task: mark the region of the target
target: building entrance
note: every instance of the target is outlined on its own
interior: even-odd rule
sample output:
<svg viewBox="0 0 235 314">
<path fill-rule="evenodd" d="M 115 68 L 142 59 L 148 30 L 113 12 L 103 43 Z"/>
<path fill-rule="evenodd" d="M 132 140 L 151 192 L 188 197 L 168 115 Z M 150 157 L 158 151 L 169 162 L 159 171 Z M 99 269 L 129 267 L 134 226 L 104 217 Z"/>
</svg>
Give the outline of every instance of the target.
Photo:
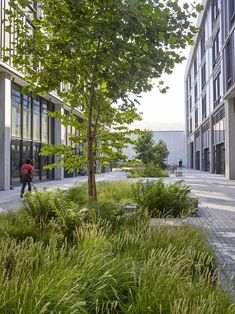
<svg viewBox="0 0 235 314">
<path fill-rule="evenodd" d="M 225 174 L 225 148 L 224 143 L 222 143 L 215 146 L 215 173 L 220 174 Z"/>
<path fill-rule="evenodd" d="M 191 142 L 190 145 L 190 168 L 192 168 L 193 170 L 194 166 L 194 151 L 193 142 Z"/>
<path fill-rule="evenodd" d="M 197 151 L 195 154 L 195 168 L 196 170 L 200 170 L 200 151 Z"/>
<path fill-rule="evenodd" d="M 207 148 L 203 150 L 203 170 L 205 171 L 209 171 L 210 169 L 210 163 L 209 152 L 209 148 Z"/>
</svg>

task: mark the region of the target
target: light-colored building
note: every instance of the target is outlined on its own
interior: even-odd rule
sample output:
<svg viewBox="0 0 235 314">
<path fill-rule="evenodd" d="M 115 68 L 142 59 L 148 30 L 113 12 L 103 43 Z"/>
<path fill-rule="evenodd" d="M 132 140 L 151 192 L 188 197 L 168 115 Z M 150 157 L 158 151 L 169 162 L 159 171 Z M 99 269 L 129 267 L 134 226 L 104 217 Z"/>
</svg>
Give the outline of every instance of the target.
<svg viewBox="0 0 235 314">
<path fill-rule="evenodd" d="M 154 139 L 156 143 L 160 140 L 162 140 L 165 142 L 170 153 L 167 159 L 167 163 L 170 164 L 178 164 L 178 163 L 181 158 L 184 166 L 186 163 L 186 156 L 185 135 L 185 131 L 154 131 Z M 126 155 L 129 160 L 134 159 L 136 154 L 134 150 L 132 145 L 128 145 L 130 146 L 128 148 L 124 150 L 124 154 Z M 133 139 L 137 139 L 136 135 Z"/>
<path fill-rule="evenodd" d="M 225 174 L 228 179 L 235 179 L 235 60 L 235 0 L 203 0 L 204 9 L 199 17 L 197 26 L 201 29 L 195 39 L 195 45 L 191 50 L 188 61 L 185 77 L 186 128 L 187 154 L 187 166 L 191 168 L 207 171 L 212 173 Z"/>
<path fill-rule="evenodd" d="M 7 190 L 11 187 L 20 183 L 19 169 L 26 157 L 30 157 L 33 161 L 35 171 L 34 176 L 34 181 L 44 180 L 61 179 L 65 176 L 74 176 L 78 173 L 69 174 L 63 169 L 56 169 L 52 171 L 43 170 L 43 166 L 52 162 L 57 162 L 54 158 L 41 157 L 39 153 L 41 148 L 45 143 L 62 144 L 71 144 L 68 136 L 76 131 L 72 128 L 61 125 L 59 121 L 48 116 L 48 111 L 57 111 L 66 112 L 69 108 L 61 100 L 56 93 L 51 93 L 42 97 L 34 97 L 30 94 L 24 96 L 21 88 L 27 84 L 23 79 L 23 75 L 14 68 L 11 59 L 7 62 L 3 62 L 5 56 L 9 56 L 7 51 L 0 56 L 0 190 Z M 12 47 L 12 41 L 15 40 L 13 31 L 11 35 L 5 32 L 5 27 L 8 23 L 4 17 L 5 12 L 4 10 L 9 8 L 9 0 L 0 0 L 0 43 L 2 47 L 8 48 Z M 29 10 L 32 16 L 37 16 L 38 7 L 36 1 L 31 1 L 31 5 L 27 6 Z M 78 118 L 80 122 L 79 112 L 77 112 Z M 61 86 L 64 91 L 65 86 Z"/>
</svg>

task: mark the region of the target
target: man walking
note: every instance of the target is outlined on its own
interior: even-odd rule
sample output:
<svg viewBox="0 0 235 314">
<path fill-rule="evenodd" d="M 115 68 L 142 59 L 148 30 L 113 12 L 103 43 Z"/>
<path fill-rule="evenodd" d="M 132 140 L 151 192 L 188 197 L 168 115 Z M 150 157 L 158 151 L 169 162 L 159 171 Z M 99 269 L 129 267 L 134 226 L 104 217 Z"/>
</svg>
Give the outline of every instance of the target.
<svg viewBox="0 0 235 314">
<path fill-rule="evenodd" d="M 30 158 L 27 158 L 25 162 L 25 164 L 23 164 L 20 171 L 21 177 L 22 186 L 21 191 L 20 197 L 23 198 L 26 185 L 28 184 L 28 191 L 31 192 L 31 184 L 33 177 L 33 166 L 31 164 L 32 162 Z"/>
<path fill-rule="evenodd" d="M 182 159 L 180 159 L 179 162 L 179 169 L 182 170 Z"/>
</svg>

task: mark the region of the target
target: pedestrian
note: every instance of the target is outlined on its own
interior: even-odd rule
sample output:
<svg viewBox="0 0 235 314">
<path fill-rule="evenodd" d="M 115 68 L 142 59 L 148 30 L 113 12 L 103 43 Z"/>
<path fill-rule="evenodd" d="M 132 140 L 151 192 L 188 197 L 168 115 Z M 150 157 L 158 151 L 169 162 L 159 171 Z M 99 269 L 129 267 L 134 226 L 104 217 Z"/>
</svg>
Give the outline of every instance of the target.
<svg viewBox="0 0 235 314">
<path fill-rule="evenodd" d="M 30 158 L 26 158 L 25 163 L 26 164 L 23 164 L 20 170 L 21 179 L 22 185 L 20 197 L 23 198 L 26 185 L 28 184 L 28 192 L 31 192 L 31 183 L 33 179 L 33 169 L 32 162 Z"/>
<path fill-rule="evenodd" d="M 179 162 L 179 169 L 182 170 L 182 159 L 180 159 Z"/>
</svg>

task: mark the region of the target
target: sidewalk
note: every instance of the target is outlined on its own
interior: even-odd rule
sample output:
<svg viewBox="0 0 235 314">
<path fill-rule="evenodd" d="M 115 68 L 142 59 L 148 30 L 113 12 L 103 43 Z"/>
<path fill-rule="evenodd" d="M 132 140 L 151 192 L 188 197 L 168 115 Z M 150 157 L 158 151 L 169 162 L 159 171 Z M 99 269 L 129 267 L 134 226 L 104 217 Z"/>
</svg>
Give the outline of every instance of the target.
<svg viewBox="0 0 235 314">
<path fill-rule="evenodd" d="M 48 181 L 36 183 L 35 185 L 38 191 L 46 189 L 47 190 L 59 189 L 64 190 L 87 182 L 87 176 L 81 176 L 77 177 L 71 178 L 66 178 L 62 180 Z M 22 201 L 20 195 L 21 186 L 16 186 L 13 190 L 5 191 L 0 191 L 0 213 L 11 210 L 17 210 L 21 205 Z M 104 174 L 96 174 L 96 182 L 100 181 L 121 180 L 126 178 L 126 173 L 106 173 Z M 25 190 L 27 192 L 27 185 Z"/>
<path fill-rule="evenodd" d="M 235 240 L 235 181 L 225 179 L 225 177 L 221 175 L 211 174 L 194 170 L 184 169 L 182 178 L 186 183 L 190 185 L 192 193 L 199 198 L 199 213 L 200 217 L 191 219 L 193 223 L 205 226 L 208 236 L 209 243 L 211 244 L 217 257 L 221 267 L 221 280 L 223 288 L 227 291 L 231 291 L 231 296 L 234 301 L 235 297 Z"/>
</svg>

